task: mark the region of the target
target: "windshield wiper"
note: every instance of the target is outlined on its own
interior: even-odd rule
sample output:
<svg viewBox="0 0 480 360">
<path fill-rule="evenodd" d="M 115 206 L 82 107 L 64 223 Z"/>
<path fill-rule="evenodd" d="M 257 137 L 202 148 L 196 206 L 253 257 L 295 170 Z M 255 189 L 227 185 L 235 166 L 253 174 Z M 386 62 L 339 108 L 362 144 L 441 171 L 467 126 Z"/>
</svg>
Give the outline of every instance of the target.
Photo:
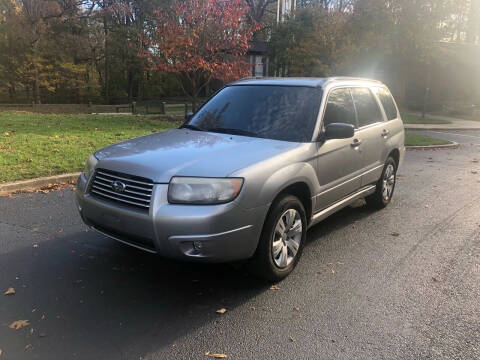
<svg viewBox="0 0 480 360">
<path fill-rule="evenodd" d="M 189 124 L 182 124 L 184 125 L 180 126 L 180 129 L 184 128 L 189 129 L 196 131 L 206 131 L 206 130 L 197 126 Z"/>
<path fill-rule="evenodd" d="M 259 137 L 259 135 L 253 132 L 248 131 L 239 129 L 229 128 L 223 128 L 219 127 L 217 128 L 213 128 L 207 129 L 207 131 L 212 132 L 223 133 L 227 134 L 238 135 L 254 137 Z"/>
</svg>

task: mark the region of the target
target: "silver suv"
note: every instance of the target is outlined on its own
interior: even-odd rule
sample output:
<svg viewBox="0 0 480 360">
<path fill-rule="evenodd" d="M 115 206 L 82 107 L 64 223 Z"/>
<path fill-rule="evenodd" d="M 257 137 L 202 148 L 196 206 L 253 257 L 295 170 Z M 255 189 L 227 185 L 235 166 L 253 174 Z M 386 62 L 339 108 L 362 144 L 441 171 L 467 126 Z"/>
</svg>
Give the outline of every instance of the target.
<svg viewBox="0 0 480 360">
<path fill-rule="evenodd" d="M 404 127 L 396 105 L 387 87 L 374 80 L 347 78 L 274 78 L 270 79 L 247 79 L 230 84 L 218 92 L 179 128 L 130 140 L 104 148 L 91 155 L 78 182 L 76 196 L 79 212 L 85 223 L 97 231 L 118 241 L 155 254 L 182 259 L 215 262 L 246 260 L 254 273 L 275 282 L 285 277 L 296 267 L 305 243 L 307 229 L 333 213 L 360 198 L 366 198 L 368 205 L 383 209 L 391 200 L 395 186 L 397 170 L 404 157 Z"/>
</svg>

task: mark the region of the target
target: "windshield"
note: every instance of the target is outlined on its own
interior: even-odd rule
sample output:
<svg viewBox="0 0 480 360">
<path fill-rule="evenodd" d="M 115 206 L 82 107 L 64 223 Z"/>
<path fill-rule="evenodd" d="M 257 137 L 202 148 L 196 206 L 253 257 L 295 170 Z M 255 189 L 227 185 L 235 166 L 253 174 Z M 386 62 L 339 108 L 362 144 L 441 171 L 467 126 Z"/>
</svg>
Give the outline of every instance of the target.
<svg viewBox="0 0 480 360">
<path fill-rule="evenodd" d="M 188 123 L 184 126 L 192 129 L 258 137 L 279 140 L 295 142 L 311 142 L 321 99 L 321 89 L 306 87 L 280 86 L 255 86 L 241 85 L 239 86 L 230 86 L 223 89 L 200 109 Z"/>
</svg>

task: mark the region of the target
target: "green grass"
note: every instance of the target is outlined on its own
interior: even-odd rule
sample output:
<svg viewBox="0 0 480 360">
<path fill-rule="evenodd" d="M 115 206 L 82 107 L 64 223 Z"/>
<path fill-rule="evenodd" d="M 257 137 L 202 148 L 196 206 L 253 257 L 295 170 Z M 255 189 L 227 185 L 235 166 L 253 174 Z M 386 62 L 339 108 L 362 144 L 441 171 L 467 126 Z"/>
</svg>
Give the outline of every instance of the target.
<svg viewBox="0 0 480 360">
<path fill-rule="evenodd" d="M 14 112 L 0 112 L 0 183 L 12 181 L 79 171 L 83 169 L 87 157 L 96 150 L 107 145 L 127 139 L 165 130 L 179 125 L 179 122 L 165 121 L 145 116 L 73 115 L 38 114 Z"/>
<path fill-rule="evenodd" d="M 432 137 L 409 132 L 408 131 L 405 135 L 405 145 L 408 146 L 419 146 L 440 145 L 444 145 L 449 144 L 452 142 L 445 140 Z"/>
<path fill-rule="evenodd" d="M 406 115 L 402 115 L 402 119 L 405 124 L 451 124 L 451 122 L 447 120 L 440 119 L 436 119 L 425 117 L 427 118 L 423 119 L 421 117 L 414 115 L 404 114 Z"/>
</svg>

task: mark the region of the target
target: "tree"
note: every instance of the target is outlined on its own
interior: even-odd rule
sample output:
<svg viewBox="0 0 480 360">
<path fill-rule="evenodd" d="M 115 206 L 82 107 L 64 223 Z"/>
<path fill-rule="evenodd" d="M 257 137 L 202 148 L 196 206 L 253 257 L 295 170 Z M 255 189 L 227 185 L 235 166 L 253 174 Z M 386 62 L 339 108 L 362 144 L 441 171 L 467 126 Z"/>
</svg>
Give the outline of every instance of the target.
<svg viewBox="0 0 480 360">
<path fill-rule="evenodd" d="M 154 17 L 156 23 L 150 38 L 144 38 L 147 45 L 141 54 L 149 60 L 151 66 L 158 71 L 171 72 L 175 73 L 184 92 L 191 100 L 195 112 L 199 93 L 205 88 L 212 78 L 224 81 L 232 80 L 247 75 L 249 71 L 249 66 L 244 57 L 248 49 L 248 43 L 251 39 L 258 25 L 250 24 L 246 21 L 248 10 L 243 0 L 186 0 L 174 4 L 170 11 L 159 9 L 155 10 Z"/>
</svg>

